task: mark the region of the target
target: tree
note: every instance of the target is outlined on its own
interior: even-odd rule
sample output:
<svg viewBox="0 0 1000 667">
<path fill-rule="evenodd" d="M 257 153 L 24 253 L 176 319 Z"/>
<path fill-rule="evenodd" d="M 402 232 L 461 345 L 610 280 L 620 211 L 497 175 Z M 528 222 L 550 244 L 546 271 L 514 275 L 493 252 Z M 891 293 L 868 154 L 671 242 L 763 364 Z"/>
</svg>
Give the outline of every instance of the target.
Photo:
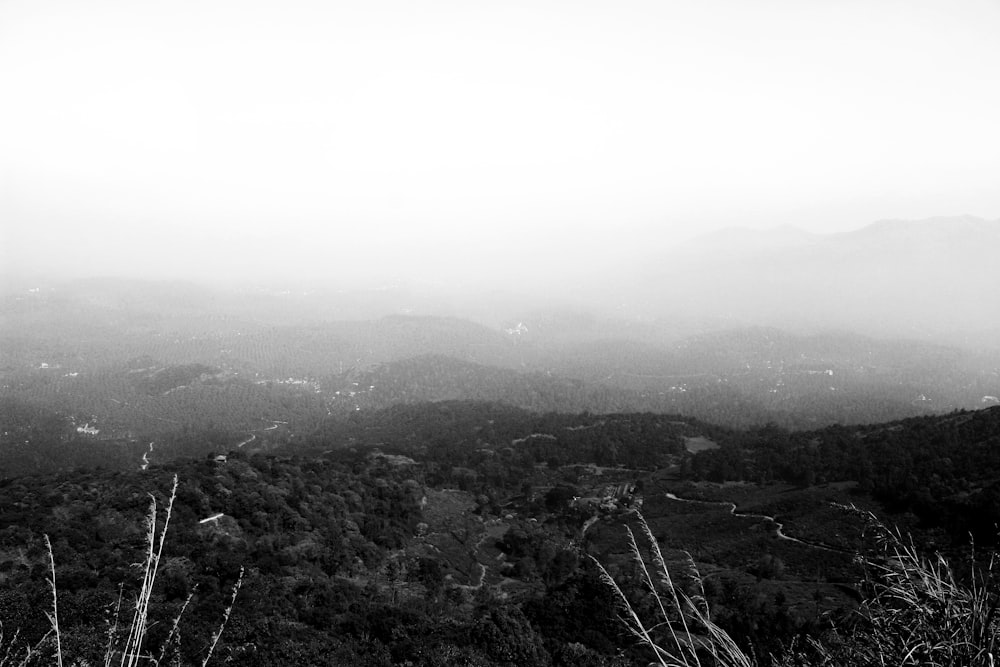
<svg viewBox="0 0 1000 667">
<path fill-rule="evenodd" d="M 554 513 L 568 508 L 570 503 L 576 495 L 577 491 L 574 487 L 563 485 L 558 485 L 549 490 L 545 495 L 545 505 L 547 510 Z"/>
</svg>

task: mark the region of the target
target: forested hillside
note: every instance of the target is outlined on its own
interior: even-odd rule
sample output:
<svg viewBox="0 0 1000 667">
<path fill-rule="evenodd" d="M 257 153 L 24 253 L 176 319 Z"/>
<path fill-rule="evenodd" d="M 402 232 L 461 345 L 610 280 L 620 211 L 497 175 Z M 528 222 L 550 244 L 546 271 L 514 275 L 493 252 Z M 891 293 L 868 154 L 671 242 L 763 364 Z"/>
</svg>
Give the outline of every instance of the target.
<svg viewBox="0 0 1000 667">
<path fill-rule="evenodd" d="M 815 428 L 834 423 L 870 423 L 1000 403 L 1000 358 L 994 353 L 921 342 L 873 339 L 845 333 L 795 334 L 771 328 L 731 328 L 682 337 L 664 324 L 531 311 L 507 327 L 487 326 L 454 317 L 396 314 L 374 319 L 346 319 L 356 312 L 339 306 L 339 296 L 199 291 L 190 285 L 128 283 L 124 281 L 36 288 L 0 297 L 0 395 L 61 415 L 78 427 L 90 426 L 98 438 L 129 441 L 141 447 L 186 428 L 227 430 L 244 440 L 279 422 L 287 434 L 304 436 L 328 416 L 404 403 L 462 399 L 497 401 L 536 411 L 650 411 L 679 414 L 740 428 L 772 422 L 790 428 Z"/>
<path fill-rule="evenodd" d="M 173 474 L 180 479 L 160 576 L 154 590 L 150 644 L 158 646 L 188 595 L 194 595 L 181 620 L 181 638 L 166 649 L 186 661 L 197 660 L 217 625 L 241 567 L 246 573 L 216 657 L 248 664 L 356 662 L 364 664 L 468 665 L 625 665 L 644 658 L 644 650 L 626 638 L 591 555 L 611 571 L 630 596 L 643 596 L 622 526 L 640 506 L 671 567 L 684 569 L 692 558 L 717 619 L 747 651 L 776 656 L 794 637 L 817 636 L 849 618 L 862 591 L 856 554 L 872 549 L 862 518 L 830 504 L 854 504 L 897 519 L 943 550 L 963 543 L 970 528 L 981 545 L 986 525 L 1000 517 L 991 501 L 1000 466 L 996 456 L 1000 408 L 877 425 L 794 433 L 772 426 L 743 432 L 670 415 L 536 413 L 496 403 L 453 401 L 353 412 L 265 455 L 203 440 L 201 456 L 122 472 L 82 469 L 53 475 L 7 476 L 0 484 L 0 620 L 20 626 L 24 643 L 37 641 L 47 628 L 49 562 L 42 534 L 51 536 L 66 653 L 94 660 L 102 655 L 109 605 L 138 586 L 132 564 L 140 559 L 150 492 L 163 505 Z M 58 420 L 21 410 L 17 414 L 34 438 L 61 437 Z"/>
<path fill-rule="evenodd" d="M 928 527 L 941 528 L 960 541 L 971 532 L 978 543 L 994 545 L 1000 516 L 1000 406 L 974 412 L 959 412 L 941 417 L 919 417 L 886 424 L 857 427 L 831 426 L 821 430 L 793 432 L 774 426 L 734 433 L 721 448 L 703 453 L 691 460 L 691 476 L 714 481 L 740 480 L 763 482 L 778 480 L 805 485 L 843 481 L 856 482 L 859 491 L 872 494 L 894 512 L 912 512 Z"/>
<path fill-rule="evenodd" d="M 240 567 L 247 569 L 220 656 L 247 664 L 329 664 L 330 659 L 374 665 L 410 661 L 414 664 L 616 664 L 620 632 L 609 609 L 607 593 L 581 550 L 579 535 L 594 511 L 570 503 L 573 496 L 638 474 L 612 471 L 587 481 L 572 464 L 669 464 L 683 454 L 684 435 L 703 431 L 696 425 L 651 415 L 540 416 L 496 404 L 456 403 L 399 408 L 330 425 L 302 447 L 310 456 L 246 456 L 238 452 L 126 473 L 77 472 L 55 476 L 16 477 L 0 483 L 0 576 L 4 590 L 0 619 L 19 619 L 23 638 L 32 642 L 44 633 L 47 560 L 41 533 L 50 534 L 58 573 L 65 652 L 94 660 L 101 655 L 107 611 L 125 581 L 125 595 L 134 590 L 133 568 L 145 531 L 143 516 L 151 492 L 162 502 L 172 474 L 181 478 L 153 613 L 161 623 L 175 616 L 189 593 L 196 597 L 184 617 L 180 657 L 192 662 L 220 615 Z M 150 639 L 163 641 L 163 626 Z"/>
</svg>

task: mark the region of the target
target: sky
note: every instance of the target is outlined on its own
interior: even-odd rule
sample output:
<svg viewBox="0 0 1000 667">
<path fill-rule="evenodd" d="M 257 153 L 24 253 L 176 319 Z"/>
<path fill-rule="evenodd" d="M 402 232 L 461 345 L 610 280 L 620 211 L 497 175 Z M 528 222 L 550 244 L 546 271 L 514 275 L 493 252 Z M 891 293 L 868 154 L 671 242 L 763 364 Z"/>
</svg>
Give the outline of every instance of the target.
<svg viewBox="0 0 1000 667">
<path fill-rule="evenodd" d="M 0 0 L 0 258 L 9 273 L 256 279 L 288 277 L 379 280 L 410 277 L 441 282 L 500 280 L 515 273 L 530 282 L 620 265 L 636 254 L 651 255 L 700 233 L 728 227 L 768 228 L 787 224 L 820 234 L 858 228 L 876 220 L 967 214 L 1000 219 L 1000 2 L 967 0 L 699 0 L 308 1 L 198 0 Z"/>
</svg>

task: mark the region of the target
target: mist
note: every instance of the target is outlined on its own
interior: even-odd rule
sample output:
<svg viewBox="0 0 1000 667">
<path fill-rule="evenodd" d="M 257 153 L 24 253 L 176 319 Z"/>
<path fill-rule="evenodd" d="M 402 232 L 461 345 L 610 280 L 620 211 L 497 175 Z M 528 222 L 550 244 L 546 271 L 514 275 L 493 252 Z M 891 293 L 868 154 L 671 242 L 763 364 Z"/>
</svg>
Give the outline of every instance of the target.
<svg viewBox="0 0 1000 667">
<path fill-rule="evenodd" d="M 0 206 L 2 281 L 11 290 L 98 277 L 182 281 L 230 289 L 386 291 L 404 294 L 387 312 L 483 313 L 493 323 L 554 307 L 634 322 L 696 322 L 691 328 L 768 325 L 804 331 L 841 328 L 881 335 L 944 336 L 998 327 L 992 261 L 1000 203 L 1000 128 L 993 118 L 1000 92 L 992 83 L 1000 55 L 993 29 L 1000 17 L 993 3 L 771 3 L 753 7 L 716 0 L 698 7 L 635 1 L 616 6 L 559 2 L 501 7 L 383 2 L 356 9 L 319 3 L 175 3 L 156 8 L 123 3 L 9 2 L 0 7 L 0 85 L 12 102 L 0 108 Z M 867 239 L 865 229 L 880 220 L 928 220 L 937 222 L 893 225 L 891 235 Z"/>
<path fill-rule="evenodd" d="M 546 665 L 701 664 L 707 656 L 733 664 L 982 664 L 1000 645 L 993 560 L 1000 514 L 1000 3 L 995 0 L 142 0 L 0 0 L 0 652 L 32 664 L 156 663 L 274 665 Z M 130 595 L 137 601 L 132 624 L 117 613 Z"/>
</svg>

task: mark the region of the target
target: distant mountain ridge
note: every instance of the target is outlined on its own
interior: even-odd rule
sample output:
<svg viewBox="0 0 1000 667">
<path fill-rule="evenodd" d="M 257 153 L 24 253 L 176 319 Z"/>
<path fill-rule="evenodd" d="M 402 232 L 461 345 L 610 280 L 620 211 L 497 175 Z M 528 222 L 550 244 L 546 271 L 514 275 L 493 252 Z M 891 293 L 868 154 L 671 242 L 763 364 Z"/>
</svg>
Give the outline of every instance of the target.
<svg viewBox="0 0 1000 667">
<path fill-rule="evenodd" d="M 694 320 L 610 317 L 570 308 L 528 308 L 494 327 L 452 316 L 399 313 L 371 319 L 342 318 L 339 296 L 327 302 L 322 295 L 209 291 L 200 296 L 192 285 L 93 281 L 52 290 L 33 288 L 0 299 L 0 396 L 65 415 L 77 426 L 98 428 L 100 437 L 155 440 L 180 428 L 212 425 L 258 445 L 276 422 L 282 431 L 301 435 L 324 416 L 424 401 L 481 400 L 502 402 L 538 411 L 645 411 L 689 415 L 720 424 L 744 426 L 772 421 L 793 428 L 811 428 L 832 423 L 864 423 L 987 405 L 1000 391 L 1000 355 L 904 338 L 883 339 L 826 328 L 809 336 L 770 326 L 715 326 L 690 334 Z M 878 291 L 875 287 L 855 291 L 864 296 Z"/>
<path fill-rule="evenodd" d="M 930 339 L 965 335 L 1000 328 L 1000 222 L 965 216 L 914 221 L 882 221 L 852 232 L 817 236 L 788 229 L 764 231 L 729 230 L 709 236 L 668 254 L 644 272 L 643 285 L 636 286 L 634 302 L 655 308 L 662 317 L 677 311 L 691 317 L 721 317 L 737 325 L 758 324 L 800 330 L 847 329 L 877 336 Z"/>
</svg>

